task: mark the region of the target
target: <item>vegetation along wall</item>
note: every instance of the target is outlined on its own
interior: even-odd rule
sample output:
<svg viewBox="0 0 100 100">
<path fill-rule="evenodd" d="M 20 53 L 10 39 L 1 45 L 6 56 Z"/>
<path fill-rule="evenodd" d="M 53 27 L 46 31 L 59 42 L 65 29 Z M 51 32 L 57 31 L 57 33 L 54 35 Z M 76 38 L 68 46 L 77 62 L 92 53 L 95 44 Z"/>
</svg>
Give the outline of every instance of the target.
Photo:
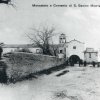
<svg viewBox="0 0 100 100">
<path fill-rule="evenodd" d="M 7 68 L 6 72 L 8 77 L 11 78 L 16 78 L 14 79 L 20 78 L 22 77 L 30 74 L 33 73 L 44 70 L 45 69 L 51 68 L 52 67 L 57 66 L 64 63 L 64 61 L 65 60 L 54 57 L 40 54 L 24 53 L 10 53 L 12 54 L 7 54 L 5 55 L 6 59 Z"/>
</svg>

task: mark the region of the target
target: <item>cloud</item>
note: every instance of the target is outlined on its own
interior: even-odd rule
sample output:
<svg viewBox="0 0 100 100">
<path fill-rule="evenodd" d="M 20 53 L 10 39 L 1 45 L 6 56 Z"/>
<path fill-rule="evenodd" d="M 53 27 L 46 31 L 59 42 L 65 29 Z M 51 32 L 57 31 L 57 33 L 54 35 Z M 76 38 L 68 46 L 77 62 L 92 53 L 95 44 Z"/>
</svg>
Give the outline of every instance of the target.
<svg viewBox="0 0 100 100">
<path fill-rule="evenodd" d="M 71 17 L 81 20 L 86 20 L 85 16 L 83 14 L 81 9 L 77 9 L 72 8 L 68 9 L 64 12 L 64 16 L 67 17 Z"/>
<path fill-rule="evenodd" d="M 87 11 L 90 17 L 95 20 L 99 20 L 100 22 L 100 8 L 96 7 L 98 8 L 88 8 L 88 10 Z"/>
</svg>

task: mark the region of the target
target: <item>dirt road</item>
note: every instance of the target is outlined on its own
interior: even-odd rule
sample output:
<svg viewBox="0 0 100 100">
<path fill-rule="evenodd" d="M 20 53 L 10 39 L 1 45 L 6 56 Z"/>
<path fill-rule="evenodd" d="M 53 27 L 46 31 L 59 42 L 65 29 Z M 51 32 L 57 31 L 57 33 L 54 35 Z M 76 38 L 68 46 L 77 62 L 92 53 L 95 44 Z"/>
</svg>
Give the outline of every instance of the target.
<svg viewBox="0 0 100 100">
<path fill-rule="evenodd" d="M 72 68 L 67 68 L 60 71 L 55 72 L 49 75 L 45 75 L 41 76 L 36 79 L 34 79 L 17 83 L 16 84 L 4 85 L 0 85 L 0 100 L 100 100 L 100 68 L 84 67 L 70 67 Z M 69 72 L 67 71 L 65 70 L 69 70 Z"/>
</svg>

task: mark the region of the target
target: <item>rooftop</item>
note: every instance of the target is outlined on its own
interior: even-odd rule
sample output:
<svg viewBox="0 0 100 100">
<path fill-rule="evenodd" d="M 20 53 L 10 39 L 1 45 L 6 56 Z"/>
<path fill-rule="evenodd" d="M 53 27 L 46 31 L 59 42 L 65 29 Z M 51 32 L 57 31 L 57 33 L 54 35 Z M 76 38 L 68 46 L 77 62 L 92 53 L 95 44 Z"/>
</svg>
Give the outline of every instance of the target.
<svg viewBox="0 0 100 100">
<path fill-rule="evenodd" d="M 86 53 L 97 53 L 99 52 L 93 49 L 95 48 L 85 48 L 87 49 L 83 52 Z"/>
<path fill-rule="evenodd" d="M 1 46 L 4 48 L 33 48 L 34 46 L 34 48 L 38 47 L 32 44 L 2 44 Z"/>
<path fill-rule="evenodd" d="M 76 41 L 80 43 L 84 44 L 84 43 L 78 40 L 74 39 L 66 43 L 72 43 L 70 42 Z"/>
</svg>

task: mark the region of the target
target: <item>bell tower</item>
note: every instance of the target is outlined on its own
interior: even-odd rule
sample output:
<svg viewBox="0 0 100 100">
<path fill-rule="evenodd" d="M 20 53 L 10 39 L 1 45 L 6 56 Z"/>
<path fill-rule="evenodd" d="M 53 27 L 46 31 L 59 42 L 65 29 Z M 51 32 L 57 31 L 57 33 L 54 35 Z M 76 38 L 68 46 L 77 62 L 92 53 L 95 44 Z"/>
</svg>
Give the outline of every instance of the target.
<svg viewBox="0 0 100 100">
<path fill-rule="evenodd" d="M 59 37 L 59 43 L 62 44 L 66 43 L 66 35 L 62 33 Z"/>
</svg>

